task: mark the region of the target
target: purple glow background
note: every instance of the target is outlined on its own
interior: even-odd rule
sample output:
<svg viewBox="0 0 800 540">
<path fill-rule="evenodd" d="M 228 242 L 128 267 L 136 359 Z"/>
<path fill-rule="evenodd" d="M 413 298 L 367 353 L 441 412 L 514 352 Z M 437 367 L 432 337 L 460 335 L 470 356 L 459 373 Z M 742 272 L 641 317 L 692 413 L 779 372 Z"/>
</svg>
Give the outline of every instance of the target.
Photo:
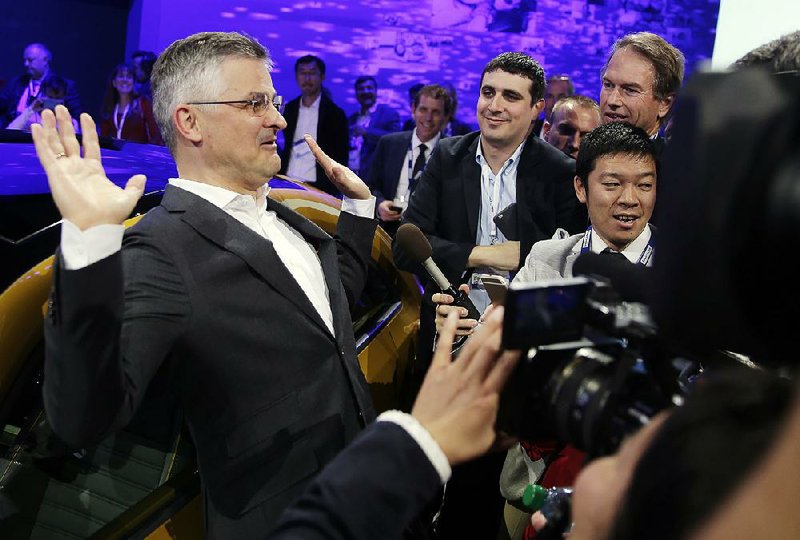
<svg viewBox="0 0 800 540">
<path fill-rule="evenodd" d="M 498 0 L 485 2 L 464 2 L 448 0 L 357 0 L 353 1 L 225 0 L 212 2 L 141 0 L 142 10 L 139 47 L 158 52 L 174 40 L 202 30 L 242 30 L 254 35 L 271 50 L 276 67 L 273 77 L 279 93 L 290 99 L 299 94 L 293 75 L 294 60 L 305 53 L 317 54 L 325 60 L 328 68 L 326 83 L 337 103 L 349 113 L 357 109 L 352 83 L 359 74 L 375 75 L 379 83 L 379 101 L 394 106 L 402 116 L 408 116 L 407 87 L 416 82 L 452 82 L 459 91 L 459 117 L 474 124 L 480 72 L 487 61 L 502 51 L 525 50 L 542 63 L 547 74 L 564 73 L 573 77 L 577 91 L 597 99 L 599 92 L 599 72 L 610 44 L 627 32 L 647 30 L 660 34 L 683 51 L 687 59 L 687 76 L 700 61 L 711 57 L 720 0 Z M 497 31 L 505 19 L 517 32 Z M 517 11 L 496 9 L 516 5 Z"/>
</svg>

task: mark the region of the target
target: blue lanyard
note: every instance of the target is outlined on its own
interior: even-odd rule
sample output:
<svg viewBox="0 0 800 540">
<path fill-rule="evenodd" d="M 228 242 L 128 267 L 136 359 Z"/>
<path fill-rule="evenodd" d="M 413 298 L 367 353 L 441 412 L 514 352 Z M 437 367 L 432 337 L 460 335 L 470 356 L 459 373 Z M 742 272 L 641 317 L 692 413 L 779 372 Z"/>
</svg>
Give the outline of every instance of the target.
<svg viewBox="0 0 800 540">
<path fill-rule="evenodd" d="M 639 256 L 637 263 L 646 266 L 650 261 L 653 255 L 654 249 L 654 235 L 651 230 L 650 238 L 645 248 Z M 590 225 L 586 230 L 581 245 L 581 249 L 580 253 L 583 253 L 591 251 L 592 226 Z"/>
</svg>

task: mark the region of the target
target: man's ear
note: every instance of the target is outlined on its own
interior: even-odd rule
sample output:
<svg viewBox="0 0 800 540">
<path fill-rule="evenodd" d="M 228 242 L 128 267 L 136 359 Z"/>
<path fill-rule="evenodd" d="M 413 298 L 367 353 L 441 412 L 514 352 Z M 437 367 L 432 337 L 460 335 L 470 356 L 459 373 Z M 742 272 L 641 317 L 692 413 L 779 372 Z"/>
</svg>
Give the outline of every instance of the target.
<svg viewBox="0 0 800 540">
<path fill-rule="evenodd" d="M 551 123 L 550 125 L 549 121 L 545 120 L 543 124 L 542 131 L 542 139 L 547 140 L 551 127 Z"/>
<path fill-rule="evenodd" d="M 675 101 L 676 94 L 672 93 L 674 94 L 669 94 L 663 98 L 659 99 L 659 103 L 658 116 L 659 121 L 666 117 Z"/>
<path fill-rule="evenodd" d="M 545 105 L 545 103 L 544 99 L 541 99 L 535 103 L 532 108 L 533 118 L 535 119 L 539 117 L 544 109 Z"/>
<path fill-rule="evenodd" d="M 579 177 L 576 175 L 574 178 L 574 187 L 576 195 L 578 199 L 581 203 L 586 204 L 586 194 L 585 187 Z"/>
<path fill-rule="evenodd" d="M 196 108 L 185 104 L 180 104 L 173 113 L 173 123 L 177 133 L 186 139 L 194 143 L 200 143 L 202 140 L 202 132 L 199 119 Z"/>
</svg>

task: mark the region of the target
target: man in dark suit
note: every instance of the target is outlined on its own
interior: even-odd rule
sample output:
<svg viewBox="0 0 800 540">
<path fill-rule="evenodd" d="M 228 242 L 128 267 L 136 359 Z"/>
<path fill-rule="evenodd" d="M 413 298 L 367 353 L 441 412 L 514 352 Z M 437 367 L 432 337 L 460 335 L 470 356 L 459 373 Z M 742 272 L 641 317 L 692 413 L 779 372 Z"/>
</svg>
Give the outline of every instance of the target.
<svg viewBox="0 0 800 540">
<path fill-rule="evenodd" d="M 284 131 L 284 146 L 281 156 L 282 163 L 280 172 L 294 179 L 305 181 L 324 191 L 338 197 L 342 195 L 335 185 L 328 179 L 320 165 L 316 162 L 304 140 L 304 134 L 309 134 L 332 159 L 341 164 L 348 164 L 349 150 L 349 140 L 347 119 L 344 111 L 335 104 L 325 92 L 322 85 L 325 78 L 325 63 L 319 58 L 310 54 L 298 59 L 295 64 L 295 73 L 297 82 L 302 94 L 287 104 L 284 115 L 287 125 Z"/>
<path fill-rule="evenodd" d="M 21 113 L 30 106 L 42 91 L 41 84 L 48 75 L 56 75 L 50 67 L 52 54 L 44 44 L 34 43 L 27 46 L 24 52 L 24 62 L 26 73 L 9 81 L 0 92 L 0 127 L 5 127 Z M 64 97 L 64 104 L 74 116 L 81 113 L 79 98 L 75 83 L 68 79 L 64 79 L 66 83 L 66 93 Z"/>
<path fill-rule="evenodd" d="M 573 187 L 574 161 L 530 132 L 532 124 L 543 108 L 544 71 L 536 61 L 523 53 L 503 53 L 488 63 L 483 72 L 477 111 L 480 131 L 463 136 L 443 139 L 436 148 L 419 181 L 402 220 L 417 225 L 432 243 L 434 261 L 454 285 L 466 282 L 473 273 L 511 273 L 519 268 L 534 242 L 549 238 L 561 227 L 575 233 L 586 228 L 585 211 L 578 202 Z M 442 515 L 442 531 L 448 531 L 445 537 L 489 538 L 496 534 L 503 502 L 496 489 L 503 456 L 492 456 L 484 469 L 464 476 L 481 479 L 460 484 L 447 489 L 452 505 L 446 500 Z M 419 345 L 415 366 L 416 377 L 425 370 L 430 358 L 435 328 L 434 307 L 429 298 L 438 290 L 432 280 L 395 243 L 394 254 L 398 267 L 415 272 L 427 284 L 420 316 Z M 481 311 L 489 302 L 487 292 L 473 287 L 470 297 Z M 513 204 L 515 208 L 503 231 L 493 219 Z M 459 519 L 474 507 L 474 512 L 463 526 Z M 460 502 L 456 493 L 465 497 Z"/>
<path fill-rule="evenodd" d="M 393 235 L 399 224 L 401 213 L 441 136 L 441 131 L 451 112 L 452 102 L 448 93 L 443 87 L 436 85 L 427 85 L 418 91 L 412 104 L 412 112 L 415 123 L 414 129 L 382 136 L 379 141 L 366 182 L 376 199 L 378 217 L 384 230 Z"/>
<path fill-rule="evenodd" d="M 356 354 L 349 307 L 356 301 L 365 278 L 375 229 L 374 200 L 365 184 L 352 172 L 329 159 L 309 137 L 312 152 L 344 195 L 336 240 L 286 207 L 267 198 L 267 182 L 280 168 L 275 135 L 286 126 L 269 72 L 270 61 L 264 48 L 251 37 L 235 33 L 199 33 L 171 44 L 157 60 L 152 76 L 155 114 L 182 178 L 171 179 L 161 204 L 123 234 L 123 223 L 144 189 L 144 177 L 134 175 L 124 190 L 113 185 L 103 174 L 94 122 L 83 114 L 84 158 L 73 134 L 68 110 L 57 106 L 58 131 L 53 113 L 44 111 L 42 126 L 34 125 L 32 133 L 56 203 L 65 220 L 47 320 L 44 401 L 53 430 L 71 447 L 82 448 L 129 422 L 153 377 L 164 377 L 180 403 L 195 444 L 203 487 L 207 534 L 213 538 L 249 538 L 265 536 L 284 507 L 301 492 L 306 483 L 375 416 Z M 195 88 L 216 89 L 220 93 L 195 95 Z"/>
<path fill-rule="evenodd" d="M 360 106 L 359 111 L 355 112 L 348 117 L 348 122 L 350 134 L 350 156 L 349 167 L 363 178 L 367 175 L 372 158 L 379 139 L 386 134 L 401 130 L 399 114 L 390 106 L 376 103 L 377 99 L 377 80 L 371 76 L 361 76 L 356 79 L 355 86 L 356 98 Z"/>
</svg>

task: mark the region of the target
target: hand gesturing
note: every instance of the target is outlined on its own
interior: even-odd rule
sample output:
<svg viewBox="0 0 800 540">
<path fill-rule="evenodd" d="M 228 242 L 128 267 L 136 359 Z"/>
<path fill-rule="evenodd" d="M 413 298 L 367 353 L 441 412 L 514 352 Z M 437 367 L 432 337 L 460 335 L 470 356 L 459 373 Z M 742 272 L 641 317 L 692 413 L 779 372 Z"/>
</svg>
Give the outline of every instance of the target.
<svg viewBox="0 0 800 540">
<path fill-rule="evenodd" d="M 316 160 L 325 172 L 328 177 L 341 192 L 346 196 L 352 199 L 367 199 L 371 197 L 371 193 L 369 189 L 363 181 L 357 174 L 347 167 L 337 162 L 331 158 L 323 151 L 312 137 L 306 134 L 304 138 Z"/>
<path fill-rule="evenodd" d="M 41 125 L 32 125 L 32 135 L 38 157 L 46 173 L 53 198 L 63 218 L 70 221 L 83 230 L 102 224 L 120 224 L 130 215 L 143 192 L 146 178 L 142 174 L 131 176 L 123 190 L 108 179 L 101 164 L 100 148 L 94 121 L 88 114 L 82 114 L 80 119 L 83 136 L 83 158 L 69 112 L 64 106 L 58 105 L 54 113 L 48 110 L 43 110 Z"/>
</svg>

